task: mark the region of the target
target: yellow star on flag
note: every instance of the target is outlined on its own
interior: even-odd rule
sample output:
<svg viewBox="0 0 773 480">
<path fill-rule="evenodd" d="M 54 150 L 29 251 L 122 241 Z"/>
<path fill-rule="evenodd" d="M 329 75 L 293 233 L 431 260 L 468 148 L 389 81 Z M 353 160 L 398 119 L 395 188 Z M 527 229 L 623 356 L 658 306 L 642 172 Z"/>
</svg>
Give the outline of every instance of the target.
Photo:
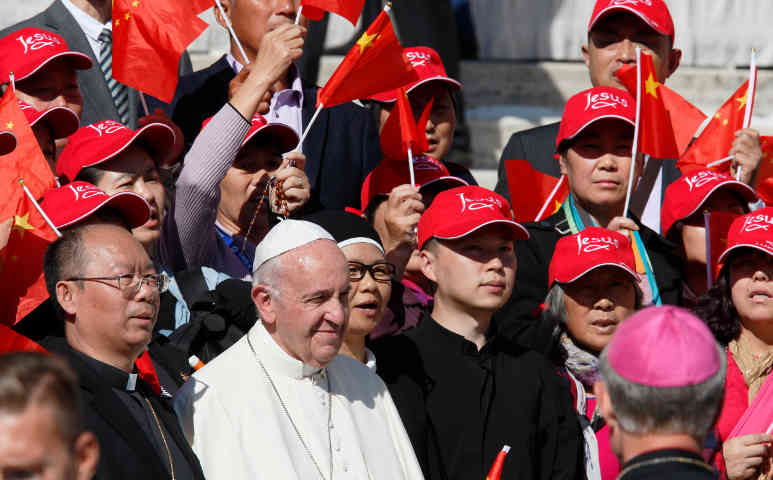
<svg viewBox="0 0 773 480">
<path fill-rule="evenodd" d="M 114 26 L 116 27 L 120 26 L 120 19 L 116 19 L 114 22 Z"/>
<path fill-rule="evenodd" d="M 131 17 L 130 13 L 127 12 L 124 16 L 125 20 L 127 20 L 128 21 Z"/>
<path fill-rule="evenodd" d="M 370 35 L 365 31 L 360 38 L 356 43 L 360 48 L 361 56 L 365 50 L 373 45 L 379 36 L 379 34 L 374 34 Z"/>
<path fill-rule="evenodd" d="M 739 103 L 738 110 L 742 109 L 746 106 L 748 97 L 748 87 L 743 97 L 737 98 L 736 99 Z"/>
<path fill-rule="evenodd" d="M 557 201 L 555 201 L 555 207 L 551 215 L 556 213 L 561 207 L 561 203 Z"/>
<path fill-rule="evenodd" d="M 722 123 L 723 126 L 726 126 L 728 124 L 728 120 L 726 119 L 724 119 Z"/>
<path fill-rule="evenodd" d="M 139 1 L 135 0 L 132 2 L 132 6 L 136 8 L 137 7 L 139 6 Z"/>
<path fill-rule="evenodd" d="M 646 80 L 645 85 L 646 93 L 651 95 L 655 98 L 658 98 L 657 92 L 658 82 L 654 78 L 652 73 L 650 73 L 649 78 Z"/>
<path fill-rule="evenodd" d="M 29 217 L 30 215 L 29 212 L 23 216 L 14 215 L 14 224 L 12 228 L 19 231 L 20 238 L 23 238 L 26 230 L 33 230 L 36 228 L 29 223 Z"/>
<path fill-rule="evenodd" d="M 14 127 L 14 123 L 10 121 L 6 123 L 6 128 L 10 130 L 12 130 Z"/>
</svg>

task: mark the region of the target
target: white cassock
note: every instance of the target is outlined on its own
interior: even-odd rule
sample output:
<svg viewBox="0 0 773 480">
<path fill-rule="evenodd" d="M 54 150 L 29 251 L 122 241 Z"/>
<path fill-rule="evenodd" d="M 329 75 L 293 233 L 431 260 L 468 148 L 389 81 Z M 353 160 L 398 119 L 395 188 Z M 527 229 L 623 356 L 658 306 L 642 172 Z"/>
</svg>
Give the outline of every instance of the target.
<svg viewBox="0 0 773 480">
<path fill-rule="evenodd" d="M 315 369 L 289 356 L 273 340 L 259 321 L 243 338 L 196 373 L 175 395 L 174 405 L 187 439 L 200 461 L 206 478 L 210 480 L 243 480 L 267 479 L 330 480 L 331 458 L 333 479 L 377 480 L 423 479 L 421 470 L 399 415 L 384 383 L 362 363 L 340 354 L 324 369 Z"/>
</svg>

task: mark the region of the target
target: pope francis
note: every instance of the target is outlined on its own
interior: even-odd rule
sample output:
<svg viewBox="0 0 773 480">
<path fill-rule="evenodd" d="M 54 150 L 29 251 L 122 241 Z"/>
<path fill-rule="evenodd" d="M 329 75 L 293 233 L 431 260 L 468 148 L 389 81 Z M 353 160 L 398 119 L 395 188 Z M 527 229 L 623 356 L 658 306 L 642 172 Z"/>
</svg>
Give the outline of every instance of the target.
<svg viewBox="0 0 773 480">
<path fill-rule="evenodd" d="M 347 323 L 348 268 L 345 258 L 328 232 L 316 225 L 306 221 L 284 220 L 273 228 L 255 250 L 252 296 L 261 320 L 238 342 L 195 374 L 175 396 L 175 406 L 187 439 L 198 456 L 207 479 L 251 480 L 263 478 L 274 480 L 389 479 L 422 479 L 422 473 L 399 415 L 383 382 L 364 365 L 338 353 Z"/>
</svg>

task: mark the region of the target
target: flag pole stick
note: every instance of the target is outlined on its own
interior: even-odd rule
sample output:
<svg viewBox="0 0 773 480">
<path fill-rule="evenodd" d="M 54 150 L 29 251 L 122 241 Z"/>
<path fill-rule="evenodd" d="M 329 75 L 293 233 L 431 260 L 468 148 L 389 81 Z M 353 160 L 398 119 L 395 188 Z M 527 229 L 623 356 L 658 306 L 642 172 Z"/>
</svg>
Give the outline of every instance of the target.
<svg viewBox="0 0 773 480">
<path fill-rule="evenodd" d="M 229 17 L 225 13 L 220 0 L 215 0 L 216 5 L 218 9 L 226 24 L 227 28 L 239 51 L 245 64 L 245 65 L 251 63 L 239 39 L 234 30 L 231 22 Z"/>
<path fill-rule="evenodd" d="M 10 72 L 9 77 L 12 90 L 14 93 L 14 95 L 16 91 L 15 86 L 15 76 L 14 72 Z"/>
<path fill-rule="evenodd" d="M 711 168 L 719 165 L 728 161 L 730 161 L 734 159 L 734 155 L 730 155 L 730 156 L 724 158 L 710 163 L 706 165 L 707 168 Z"/>
<path fill-rule="evenodd" d="M 408 154 L 409 166 L 410 178 L 411 186 L 416 186 L 415 177 L 415 172 L 414 172 L 412 148 L 411 148 L 409 144 L 408 149 Z"/>
<path fill-rule="evenodd" d="M 144 110 L 145 116 L 149 116 L 150 115 L 149 110 L 145 96 L 144 92 L 139 92 L 139 94 L 141 101 L 142 106 Z"/>
<path fill-rule="evenodd" d="M 636 89 L 637 93 L 636 100 L 636 116 L 634 136 L 632 148 L 632 159 L 629 174 L 629 178 L 623 216 L 628 216 L 636 162 L 637 161 L 639 134 L 640 119 L 641 99 L 641 48 L 636 46 L 637 76 L 637 84 Z"/>
<path fill-rule="evenodd" d="M 295 147 L 295 151 L 301 151 L 301 147 L 311 128 L 324 106 L 322 103 L 317 108 L 314 114 L 303 132 L 296 148 Z"/>
<path fill-rule="evenodd" d="M 19 181 L 25 193 L 51 229 L 53 230 L 57 237 L 61 237 L 62 235 L 40 206 L 25 184 L 23 179 L 20 178 Z"/>
<path fill-rule="evenodd" d="M 536 222 L 539 221 L 552 201 L 565 180 L 565 176 L 562 174 L 557 183 L 549 195 L 545 202 L 541 208 L 534 221 Z"/>
<path fill-rule="evenodd" d="M 299 6 L 296 16 L 294 24 L 297 25 L 298 25 L 302 14 L 302 11 L 303 5 Z"/>
<path fill-rule="evenodd" d="M 741 181 L 742 170 L 743 170 L 742 166 L 740 164 L 737 168 L 736 175 L 736 179 L 737 181 Z"/>
<path fill-rule="evenodd" d="M 711 257 L 711 243 L 710 220 L 711 212 L 705 212 L 704 215 L 705 228 L 706 242 L 705 249 L 706 247 L 706 263 L 707 285 L 707 289 L 710 289 L 713 285 L 713 277 Z"/>
<path fill-rule="evenodd" d="M 752 48 L 751 54 L 749 76 L 749 81 L 747 89 L 747 97 L 744 120 L 743 124 L 743 128 L 749 128 L 750 124 L 756 87 L 756 51 Z"/>
</svg>

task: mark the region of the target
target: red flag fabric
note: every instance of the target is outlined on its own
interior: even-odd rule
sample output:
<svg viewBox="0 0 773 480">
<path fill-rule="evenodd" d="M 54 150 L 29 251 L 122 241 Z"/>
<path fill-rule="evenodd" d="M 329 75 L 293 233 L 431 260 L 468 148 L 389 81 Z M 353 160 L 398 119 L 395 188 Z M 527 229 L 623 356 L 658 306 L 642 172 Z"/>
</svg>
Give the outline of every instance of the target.
<svg viewBox="0 0 773 480">
<path fill-rule="evenodd" d="M 510 451 L 511 447 L 506 444 L 498 454 L 494 462 L 490 471 L 486 477 L 486 480 L 500 480 L 503 466 L 505 458 Z"/>
<path fill-rule="evenodd" d="M 365 0 L 301 0 L 300 5 L 303 8 L 302 13 L 305 17 L 311 20 L 318 21 L 322 19 L 325 11 L 337 14 L 347 19 L 355 27 L 364 6 Z"/>
<path fill-rule="evenodd" d="M 707 165 L 727 157 L 735 137 L 735 132 L 743 127 L 746 106 L 748 99 L 748 79 L 722 106 L 714 115 L 708 124 L 685 153 L 679 159 L 677 166 L 684 175 L 692 170 L 709 168 L 714 171 L 726 174 L 730 173 L 731 162 L 727 161 L 713 167 L 707 167 Z M 755 92 L 752 92 L 752 103 Z"/>
<path fill-rule="evenodd" d="M 680 95 L 663 84 L 659 84 L 657 90 L 662 98 L 663 105 L 670 119 L 673 130 L 678 152 L 684 153 L 701 124 L 705 121 L 706 115 Z M 616 72 L 618 77 L 632 95 L 636 96 L 636 65 L 625 65 Z"/>
<path fill-rule="evenodd" d="M 7 326 L 0 324 L 0 354 L 16 352 L 26 352 L 49 353 L 42 346 L 28 338 L 16 332 Z"/>
<path fill-rule="evenodd" d="M 47 292 L 43 275 L 43 257 L 48 244 L 56 239 L 56 235 L 47 224 L 37 209 L 23 192 L 20 184 L 13 185 L 6 179 L 0 179 L 1 184 L 6 185 L 13 198 L 17 199 L 17 204 L 10 222 L 4 222 L 4 226 L 11 226 L 7 244 L 0 252 L 0 324 L 13 325 L 33 310 L 49 296 Z"/>
<path fill-rule="evenodd" d="M 404 56 L 402 47 L 396 36 L 388 13 L 389 7 L 385 8 L 363 34 L 346 56 L 323 88 L 318 91 L 317 106 L 332 107 L 352 100 L 366 98 L 377 93 L 401 87 L 418 79 L 418 75 Z"/>
<path fill-rule="evenodd" d="M 665 107 L 661 90 L 662 86 L 657 80 L 651 55 L 641 53 L 641 66 L 640 89 L 642 97 L 640 103 L 638 133 L 639 137 L 638 152 L 660 159 L 673 159 L 679 157 L 679 151 L 676 142 L 673 127 Z M 634 70 L 633 83 L 627 85 L 626 81 L 630 82 L 630 77 L 621 77 L 618 72 L 618 76 L 635 99 L 637 94 L 636 77 L 636 71 Z"/>
<path fill-rule="evenodd" d="M 211 6 L 211 0 L 182 1 L 178 0 L 113 0 L 113 77 L 117 81 L 169 103 L 173 98 L 178 80 L 178 65 L 183 52 L 209 25 L 196 15 Z"/>
<path fill-rule="evenodd" d="M 569 193 L 568 183 L 563 176 L 561 179 L 537 171 L 526 160 L 505 160 L 505 165 L 509 188 L 511 205 L 513 209 L 514 217 L 517 222 L 528 222 L 539 221 L 552 215 L 559 209 Z M 543 213 L 538 218 L 537 216 L 547 202 L 548 204 Z"/>
<path fill-rule="evenodd" d="M 396 104 L 386 121 L 380 135 L 380 145 L 385 159 L 391 161 L 403 161 L 408 159 L 408 147 L 410 146 L 412 154 L 416 156 L 423 154 L 429 147 L 425 132 L 427 122 L 435 99 L 429 101 L 418 123 L 414 120 L 412 108 L 404 91 L 401 87 Z"/>
<path fill-rule="evenodd" d="M 135 366 L 137 367 L 138 375 L 143 381 L 149 385 L 156 395 L 161 395 L 161 387 L 157 372 L 147 349 L 135 360 Z"/>
<path fill-rule="evenodd" d="M 728 212 L 715 211 L 706 214 L 706 235 L 708 240 L 707 257 L 708 265 L 712 265 L 713 278 L 717 278 L 720 269 L 722 265 L 718 264 L 718 260 L 722 253 L 727 247 L 729 229 L 733 221 L 741 215 Z"/>
<path fill-rule="evenodd" d="M 769 136 L 761 136 L 761 144 L 763 155 L 757 176 L 755 188 L 759 197 L 769 206 L 773 206 L 773 137 Z"/>
<path fill-rule="evenodd" d="M 17 139 L 16 149 L 11 153 L 3 156 L 0 165 L 0 184 L 4 193 L 0 202 L 0 223 L 4 222 L 16 213 L 20 197 L 10 194 L 14 192 L 19 195 L 18 180 L 23 178 L 27 187 L 36 198 L 41 198 L 45 191 L 56 186 L 55 178 L 44 156 L 23 112 L 19 107 L 17 98 L 10 88 L 0 100 L 0 129 L 13 132 Z M 0 239 L 0 249 L 4 242 Z"/>
</svg>

